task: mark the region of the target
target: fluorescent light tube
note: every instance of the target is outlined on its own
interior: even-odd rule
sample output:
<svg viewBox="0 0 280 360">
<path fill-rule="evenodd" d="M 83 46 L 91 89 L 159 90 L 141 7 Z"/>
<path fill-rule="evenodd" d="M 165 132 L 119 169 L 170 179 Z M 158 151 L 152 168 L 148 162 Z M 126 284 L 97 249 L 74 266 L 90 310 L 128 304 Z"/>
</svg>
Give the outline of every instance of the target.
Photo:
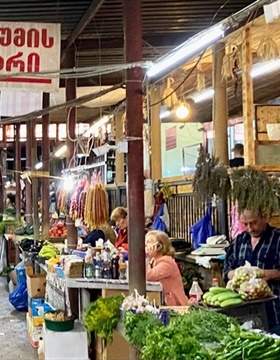
<svg viewBox="0 0 280 360">
<path fill-rule="evenodd" d="M 67 146 L 68 145 L 64 144 L 55 151 L 54 156 L 58 158 L 64 156 L 67 151 Z"/>
<path fill-rule="evenodd" d="M 199 92 L 191 94 L 190 96 L 196 104 L 197 103 L 198 103 L 206 101 L 212 98 L 213 98 L 215 92 L 213 88 L 208 88 Z"/>
<path fill-rule="evenodd" d="M 280 59 L 275 59 L 273 60 L 267 61 L 265 62 L 257 63 L 252 66 L 251 72 L 251 76 L 252 78 L 256 78 L 274 72 L 278 70 L 280 70 Z"/>
<path fill-rule="evenodd" d="M 152 78 L 157 76 L 162 73 L 170 71 L 179 64 L 180 64 L 197 55 L 202 51 L 206 49 L 224 36 L 224 25 L 220 24 L 212 27 L 199 33 L 186 41 L 178 47 L 174 49 L 172 53 L 167 55 L 163 57 L 157 62 L 153 63 L 148 70 L 146 74 L 148 78 Z"/>
</svg>

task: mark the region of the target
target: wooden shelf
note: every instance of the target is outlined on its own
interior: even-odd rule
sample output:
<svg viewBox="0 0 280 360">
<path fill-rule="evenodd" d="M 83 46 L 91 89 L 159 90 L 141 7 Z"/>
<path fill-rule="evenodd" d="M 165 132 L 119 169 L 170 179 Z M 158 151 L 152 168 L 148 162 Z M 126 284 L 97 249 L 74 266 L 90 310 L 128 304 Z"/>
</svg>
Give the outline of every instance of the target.
<svg viewBox="0 0 280 360">
<path fill-rule="evenodd" d="M 267 145 L 280 144 L 280 140 L 257 140 L 256 143 L 260 145 Z"/>
</svg>

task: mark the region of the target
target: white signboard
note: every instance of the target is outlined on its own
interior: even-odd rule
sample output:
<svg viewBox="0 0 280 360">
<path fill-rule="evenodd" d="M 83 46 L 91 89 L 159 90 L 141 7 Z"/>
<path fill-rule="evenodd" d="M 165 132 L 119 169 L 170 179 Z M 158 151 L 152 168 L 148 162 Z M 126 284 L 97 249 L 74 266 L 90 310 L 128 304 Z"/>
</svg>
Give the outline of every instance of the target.
<svg viewBox="0 0 280 360">
<path fill-rule="evenodd" d="M 10 22 L 0 22 L 0 88 L 5 88 L 32 89 L 36 91 L 52 92 L 58 90 L 59 86 L 59 77 L 55 77 L 43 74 L 32 75 L 24 73 L 55 71 L 60 70 L 60 24 L 34 23 Z"/>
</svg>

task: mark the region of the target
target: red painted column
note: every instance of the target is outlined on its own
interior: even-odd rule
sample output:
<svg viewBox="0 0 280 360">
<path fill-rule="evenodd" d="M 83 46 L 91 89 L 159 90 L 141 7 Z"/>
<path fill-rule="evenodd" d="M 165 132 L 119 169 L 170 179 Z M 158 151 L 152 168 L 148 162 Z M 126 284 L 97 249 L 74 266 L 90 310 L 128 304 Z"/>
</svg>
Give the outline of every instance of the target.
<svg viewBox="0 0 280 360">
<path fill-rule="evenodd" d="M 76 248 L 77 242 L 77 231 L 75 227 L 74 223 L 68 215 L 66 219 L 67 230 L 68 236 L 67 234 L 68 244 L 70 248 Z M 70 112 L 68 116 L 67 122 L 68 132 L 71 139 L 76 137 L 75 133 L 76 121 L 76 107 L 73 107 Z M 66 96 L 66 101 L 68 101 L 76 98 L 76 93 L 77 79 L 68 79 L 65 84 Z M 68 167 L 75 165 L 72 163 L 74 152 L 74 142 L 67 138 L 67 145 L 68 149 L 67 162 Z M 74 47 L 69 49 L 67 57 L 67 67 L 70 68 L 75 67 L 75 51 Z"/>
<path fill-rule="evenodd" d="M 16 174 L 15 172 L 16 192 L 16 200 L 15 198 L 16 204 L 16 214 L 17 220 L 20 220 L 21 200 L 21 190 L 20 181 L 21 161 L 21 155 L 20 134 L 20 124 L 16 124 L 14 128 L 15 128 L 15 137 L 14 135 L 15 141 L 15 166 Z"/>
<path fill-rule="evenodd" d="M 49 178 L 45 177 L 42 180 L 42 239 L 48 239 L 49 221 Z M 50 161 L 49 157 L 50 151 L 49 128 L 49 114 L 47 114 L 42 117 L 42 133 L 43 137 L 42 142 L 42 158 L 43 166 L 42 171 L 49 173 L 50 169 Z M 49 93 L 43 93 L 43 108 L 49 107 L 50 97 Z"/>
<path fill-rule="evenodd" d="M 25 210 L 26 222 L 31 225 L 33 221 L 32 216 L 32 187 L 28 180 L 25 180 L 25 201 L 26 205 Z M 26 169 L 27 171 L 31 171 L 32 165 L 32 122 L 28 121 L 26 125 L 27 127 L 26 151 Z"/>
<path fill-rule="evenodd" d="M 136 288 L 141 294 L 145 294 L 146 287 L 145 280 L 145 253 L 144 230 L 144 186 L 143 163 L 143 142 L 142 138 L 143 124 L 143 104 L 142 85 L 143 73 L 141 68 L 138 67 L 127 71 L 126 95 L 127 97 L 126 113 L 127 119 L 127 136 L 137 138 L 137 140 L 129 141 L 128 146 L 128 216 L 129 224 L 128 228 L 129 246 L 129 289 L 131 293 Z M 136 62 L 142 60 L 142 32 L 141 9 L 141 0 L 124 0 L 124 29 L 126 62 Z"/>
</svg>

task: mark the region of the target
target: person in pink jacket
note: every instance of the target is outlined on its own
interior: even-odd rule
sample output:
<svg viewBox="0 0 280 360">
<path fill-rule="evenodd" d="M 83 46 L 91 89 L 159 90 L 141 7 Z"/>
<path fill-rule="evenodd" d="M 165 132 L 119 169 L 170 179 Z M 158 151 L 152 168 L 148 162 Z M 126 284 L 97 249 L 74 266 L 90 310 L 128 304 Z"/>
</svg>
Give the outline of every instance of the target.
<svg viewBox="0 0 280 360">
<path fill-rule="evenodd" d="M 159 281 L 162 286 L 165 305 L 170 306 L 181 306 L 188 305 L 188 299 L 185 294 L 181 275 L 178 267 L 173 257 L 175 252 L 168 237 L 163 231 L 153 230 L 147 233 L 145 239 L 146 253 L 148 262 L 146 272 L 146 277 L 147 281 Z"/>
</svg>

